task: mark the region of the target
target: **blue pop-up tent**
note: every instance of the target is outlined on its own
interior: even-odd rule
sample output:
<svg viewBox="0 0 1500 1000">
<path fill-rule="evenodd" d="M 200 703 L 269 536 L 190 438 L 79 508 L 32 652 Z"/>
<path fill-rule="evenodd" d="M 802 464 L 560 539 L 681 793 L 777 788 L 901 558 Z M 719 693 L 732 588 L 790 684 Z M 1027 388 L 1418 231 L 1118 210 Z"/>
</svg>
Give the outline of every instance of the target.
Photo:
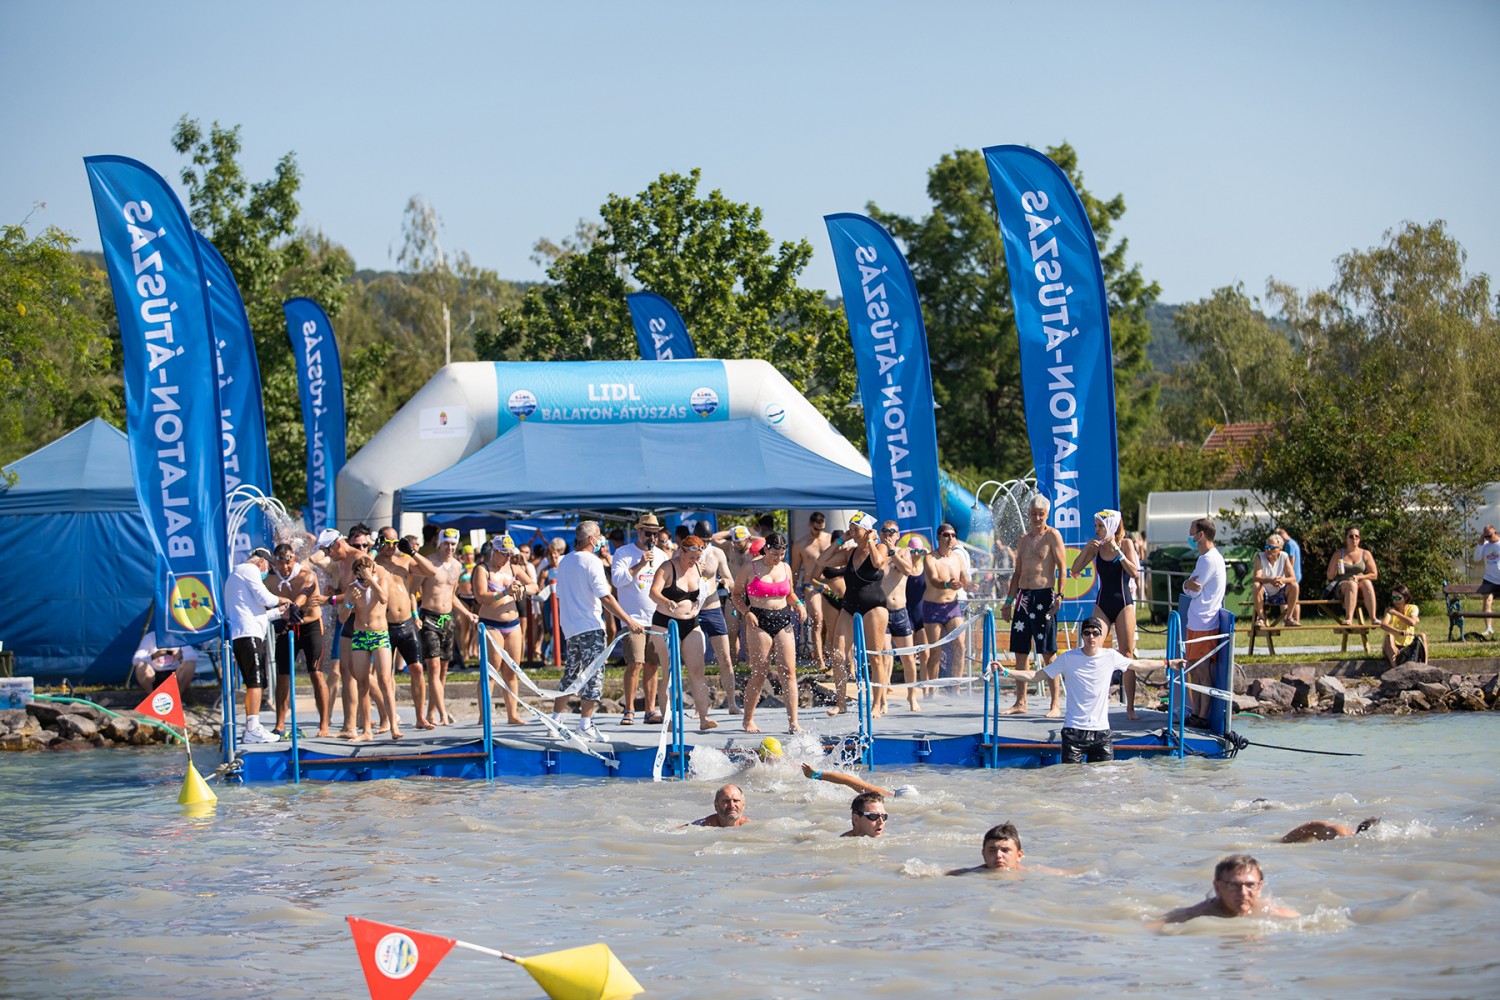
<svg viewBox="0 0 1500 1000">
<path fill-rule="evenodd" d="M 399 509 L 424 512 L 477 511 L 515 512 L 554 510 L 769 509 L 773 508 L 820 509 L 871 508 L 874 502 L 872 479 L 802 447 L 759 420 L 735 419 L 695 424 L 556 424 L 525 421 L 477 452 L 440 473 L 399 490 Z"/>
<path fill-rule="evenodd" d="M 0 549 L 6 553 L 8 570 L 0 587 L 6 614 L 0 621 L 0 641 L 15 654 L 15 673 L 50 682 L 118 682 L 124 678 L 151 607 L 156 559 L 134 488 L 126 435 L 105 421 L 97 418 L 6 468 L 15 478 L 14 484 L 0 491 Z"/>
</svg>

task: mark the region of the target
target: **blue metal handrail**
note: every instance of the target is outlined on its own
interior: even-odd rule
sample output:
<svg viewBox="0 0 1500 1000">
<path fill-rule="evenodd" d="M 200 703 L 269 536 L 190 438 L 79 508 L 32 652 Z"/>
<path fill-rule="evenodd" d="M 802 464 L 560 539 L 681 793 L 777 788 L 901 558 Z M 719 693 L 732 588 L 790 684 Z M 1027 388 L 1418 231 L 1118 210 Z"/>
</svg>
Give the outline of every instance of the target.
<svg viewBox="0 0 1500 1000">
<path fill-rule="evenodd" d="M 489 663 L 487 629 L 482 620 L 478 624 L 478 635 L 481 679 L 480 683 L 481 699 L 481 712 L 486 780 L 493 781 L 495 764 L 493 754 L 492 696 Z"/>
<path fill-rule="evenodd" d="M 998 767 L 998 726 L 1000 699 L 999 677 L 995 666 L 997 658 L 997 643 L 994 613 L 991 607 L 985 611 L 982 638 L 981 668 L 984 679 L 983 728 L 982 742 L 985 747 L 985 767 L 992 768 Z"/>
<path fill-rule="evenodd" d="M 1179 758 L 1184 756 L 1184 731 L 1187 697 L 1186 684 L 1186 671 L 1175 671 L 1169 668 L 1167 672 L 1169 697 L 1168 710 L 1168 743 L 1173 749 L 1173 756 Z M 1184 655 L 1181 618 L 1177 610 L 1169 612 L 1167 627 L 1166 660 L 1179 659 Z"/>
<path fill-rule="evenodd" d="M 287 676 L 291 739 L 292 761 L 294 784 L 300 784 L 300 750 L 299 743 L 300 735 L 298 730 L 295 677 L 296 635 L 292 628 L 287 628 L 287 649 L 289 668 Z M 395 725 L 394 719 L 391 725 Z"/>
<path fill-rule="evenodd" d="M 231 647 L 224 639 L 221 630 L 220 641 L 221 719 L 221 747 L 223 763 L 228 764 L 233 760 L 236 745 L 235 732 L 235 720 L 233 700 L 236 683 L 235 667 Z"/>
<path fill-rule="evenodd" d="M 684 706 L 680 638 L 677 620 L 668 622 L 667 645 L 668 650 L 672 707 L 672 762 L 673 774 L 680 779 L 686 776 L 685 757 Z"/>
<path fill-rule="evenodd" d="M 857 613 L 853 617 L 853 660 L 856 689 L 856 709 L 861 763 L 870 771 L 874 771 L 873 750 L 873 738 L 872 695 L 869 668 L 869 657 L 863 627 L 863 616 Z"/>
</svg>

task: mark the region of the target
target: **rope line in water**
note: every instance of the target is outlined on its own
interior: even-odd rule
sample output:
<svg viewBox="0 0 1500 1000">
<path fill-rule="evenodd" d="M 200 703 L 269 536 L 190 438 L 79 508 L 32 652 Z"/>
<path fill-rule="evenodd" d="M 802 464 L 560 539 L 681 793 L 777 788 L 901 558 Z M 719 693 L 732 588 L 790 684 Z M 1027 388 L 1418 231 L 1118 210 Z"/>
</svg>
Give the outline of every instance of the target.
<svg viewBox="0 0 1500 1000">
<path fill-rule="evenodd" d="M 1276 745 L 1246 740 L 1247 745 L 1296 752 L 1321 755 L 1344 756 L 1365 756 L 1361 753 L 1341 752 L 1317 750 Z"/>
</svg>

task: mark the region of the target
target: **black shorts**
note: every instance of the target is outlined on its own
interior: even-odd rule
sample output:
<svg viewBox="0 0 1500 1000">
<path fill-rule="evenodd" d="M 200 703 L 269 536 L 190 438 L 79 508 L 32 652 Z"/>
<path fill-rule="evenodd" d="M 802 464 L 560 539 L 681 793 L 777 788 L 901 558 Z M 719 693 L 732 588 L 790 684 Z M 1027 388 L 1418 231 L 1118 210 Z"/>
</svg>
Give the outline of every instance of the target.
<svg viewBox="0 0 1500 1000">
<path fill-rule="evenodd" d="M 295 636 L 295 646 L 294 653 L 301 653 L 304 657 L 308 672 L 322 671 L 323 634 L 320 620 L 314 617 L 305 620 L 297 626 L 291 629 Z M 278 623 L 276 631 L 276 673 L 280 676 L 289 675 L 291 663 L 285 655 L 287 648 L 286 629 Z"/>
<path fill-rule="evenodd" d="M 1113 760 L 1112 732 L 1108 730 L 1099 731 L 1070 728 L 1064 727 L 1062 731 L 1062 763 L 1099 762 Z"/>
<path fill-rule="evenodd" d="M 1010 652 L 1018 654 L 1035 652 L 1046 656 L 1056 652 L 1056 618 L 1053 612 L 1054 591 L 1049 588 L 1022 590 L 1013 610 L 1010 638 Z"/>
<path fill-rule="evenodd" d="M 446 664 L 453 657 L 454 639 L 454 615 L 450 613 L 440 613 L 423 610 L 420 612 L 421 628 L 421 648 L 425 659 L 437 659 Z"/>
<path fill-rule="evenodd" d="M 1500 584 L 1494 583 L 1487 581 L 1481 581 L 1477 590 L 1477 594 L 1481 596 L 1486 596 L 1500 594 Z"/>
<path fill-rule="evenodd" d="M 267 665 L 267 648 L 265 638 L 258 636 L 247 636 L 233 639 L 232 648 L 235 662 L 242 676 L 245 688 L 266 688 L 268 674 Z"/>
<path fill-rule="evenodd" d="M 400 654 L 408 666 L 421 667 L 423 652 L 415 620 L 408 618 L 389 626 L 387 630 L 392 648 Z"/>
<path fill-rule="evenodd" d="M 915 630 L 911 621 L 908 608 L 889 609 L 888 624 L 888 632 L 894 636 L 912 636 Z"/>
</svg>

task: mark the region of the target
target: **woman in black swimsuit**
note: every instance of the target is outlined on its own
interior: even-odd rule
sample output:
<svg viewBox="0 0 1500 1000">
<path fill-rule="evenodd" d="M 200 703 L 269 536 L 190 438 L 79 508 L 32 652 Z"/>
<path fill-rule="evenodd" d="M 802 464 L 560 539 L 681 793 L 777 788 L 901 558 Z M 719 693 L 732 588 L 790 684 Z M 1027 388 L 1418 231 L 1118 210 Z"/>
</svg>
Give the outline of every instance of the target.
<svg viewBox="0 0 1500 1000">
<path fill-rule="evenodd" d="M 889 683 L 892 665 L 889 656 L 877 655 L 886 648 L 888 617 L 883 582 L 890 551 L 880 542 L 875 517 L 863 512 L 856 512 L 851 522 L 846 547 L 850 552 L 844 577 L 846 588 L 843 603 L 837 621 L 837 644 L 842 649 L 852 648 L 855 615 L 861 616 L 872 681 L 881 686 L 874 688 L 871 715 L 877 717 L 885 713 L 885 684 Z M 829 714 L 845 711 L 844 685 L 836 670 L 835 685 L 840 697 L 837 705 Z"/>
<path fill-rule="evenodd" d="M 671 621 L 677 622 L 682 660 L 688 676 L 688 685 L 700 723 L 700 731 L 715 729 L 718 725 L 708 717 L 710 701 L 704 673 L 704 635 L 699 628 L 698 613 L 703 601 L 701 586 L 703 578 L 699 565 L 707 542 L 698 536 L 689 535 L 681 541 L 670 559 L 659 567 L 654 574 L 650 595 L 658 610 L 653 614 L 652 626 L 661 632 L 652 636 L 659 662 L 664 665 L 669 663 L 666 630 Z M 648 712 L 665 711 L 668 685 L 663 684 L 658 688 L 659 706 L 648 706 Z"/>
<path fill-rule="evenodd" d="M 1075 578 L 1092 559 L 1097 587 L 1094 615 L 1108 622 L 1114 631 L 1114 647 L 1124 656 L 1134 659 L 1134 642 L 1136 623 L 1134 603 L 1130 588 L 1139 571 L 1134 544 L 1125 534 L 1120 511 L 1102 510 L 1094 518 L 1096 537 L 1086 544 L 1075 559 L 1071 572 Z M 1127 718 L 1134 720 L 1139 718 L 1135 710 L 1136 676 L 1132 670 L 1126 669 L 1122 675 L 1121 683 L 1127 708 Z"/>
</svg>

